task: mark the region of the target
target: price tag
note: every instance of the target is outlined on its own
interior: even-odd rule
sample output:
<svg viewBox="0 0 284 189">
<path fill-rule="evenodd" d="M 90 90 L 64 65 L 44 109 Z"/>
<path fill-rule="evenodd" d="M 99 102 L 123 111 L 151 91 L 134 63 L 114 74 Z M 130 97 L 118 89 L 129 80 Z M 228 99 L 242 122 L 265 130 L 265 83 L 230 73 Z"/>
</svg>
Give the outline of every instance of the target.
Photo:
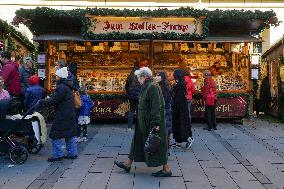
<svg viewBox="0 0 284 189">
<path fill-rule="evenodd" d="M 45 79 L 46 75 L 45 73 L 45 69 L 38 69 L 38 77 L 42 79 Z"/>
<path fill-rule="evenodd" d="M 130 51 L 135 51 L 139 50 L 139 43 L 130 43 Z"/>
<path fill-rule="evenodd" d="M 45 64 L 46 59 L 46 55 L 44 54 L 38 54 L 37 61 L 38 64 Z"/>
</svg>

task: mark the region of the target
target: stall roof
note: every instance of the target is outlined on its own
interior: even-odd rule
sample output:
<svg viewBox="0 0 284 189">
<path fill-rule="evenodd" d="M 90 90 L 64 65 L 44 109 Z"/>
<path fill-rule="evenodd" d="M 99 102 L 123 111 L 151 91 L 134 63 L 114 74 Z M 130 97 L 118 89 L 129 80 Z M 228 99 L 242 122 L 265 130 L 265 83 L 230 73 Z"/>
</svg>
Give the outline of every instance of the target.
<svg viewBox="0 0 284 189">
<path fill-rule="evenodd" d="M 262 40 L 251 36 L 249 35 L 234 35 L 230 36 L 209 36 L 202 41 L 218 42 L 233 42 L 231 43 L 236 42 L 262 42 Z"/>
<path fill-rule="evenodd" d="M 42 34 L 44 35 L 40 35 L 33 38 L 34 41 L 85 41 L 83 37 L 79 35 L 65 34 Z"/>
<path fill-rule="evenodd" d="M 33 40 L 38 41 L 124 41 L 122 40 L 85 40 L 81 35 L 67 34 L 44 34 L 33 38 Z M 197 42 L 199 42 L 203 43 L 212 42 L 229 42 L 233 43 L 244 42 L 261 42 L 261 39 L 256 38 L 248 35 L 238 35 L 234 36 L 209 36 L 203 40 Z M 154 42 L 195 42 L 197 41 L 188 41 L 168 40 L 154 40 Z M 127 41 L 151 41 L 148 39 L 142 39 L 140 40 L 124 40 Z"/>
<path fill-rule="evenodd" d="M 84 39 L 81 35 L 67 34 L 42 34 L 44 35 L 40 35 L 33 38 L 34 41 L 76 41 L 80 42 L 87 41 L 150 41 L 149 39 L 133 40 L 88 40 Z"/>
<path fill-rule="evenodd" d="M 274 49 L 278 47 L 278 46 L 283 44 L 284 38 L 284 34 L 282 37 L 273 44 L 271 45 L 269 49 L 267 49 L 264 53 L 263 51 L 262 58 L 265 58 L 269 53 L 273 52 Z"/>
</svg>

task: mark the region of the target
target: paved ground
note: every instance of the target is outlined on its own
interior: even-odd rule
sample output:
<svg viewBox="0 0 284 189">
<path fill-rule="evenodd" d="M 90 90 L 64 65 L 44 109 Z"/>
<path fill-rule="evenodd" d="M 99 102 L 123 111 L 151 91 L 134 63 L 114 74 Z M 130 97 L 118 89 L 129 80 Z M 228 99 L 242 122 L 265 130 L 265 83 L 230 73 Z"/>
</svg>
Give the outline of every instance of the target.
<svg viewBox="0 0 284 189">
<path fill-rule="evenodd" d="M 254 122 L 246 125 L 242 125 L 226 123 L 219 124 L 217 131 L 206 131 L 202 130 L 203 124 L 194 124 L 194 143 L 191 150 L 181 149 L 177 149 L 171 150 L 169 161 L 173 174 L 172 178 L 154 178 L 150 176 L 151 172 L 159 170 L 161 168 L 148 168 L 142 163 L 135 163 L 128 175 L 112 164 L 114 160 L 123 160 L 127 157 L 133 132 L 126 131 L 126 125 L 121 124 L 105 125 L 94 125 L 89 130 L 91 140 L 86 144 L 80 144 L 80 157 L 74 161 L 66 160 L 60 163 L 48 163 L 46 160 L 51 150 L 50 141 L 38 155 L 31 155 L 28 160 L 24 165 L 17 165 L 8 169 L 10 161 L 0 156 L 0 188 L 21 189 L 27 188 L 32 189 L 40 188 L 41 189 L 78 189 L 153 189 L 159 188 L 168 189 L 183 189 L 216 188 L 233 189 L 237 188 L 250 189 L 273 188 L 284 189 L 284 125 L 278 124 L 271 124 L 258 120 L 254 120 Z"/>
</svg>

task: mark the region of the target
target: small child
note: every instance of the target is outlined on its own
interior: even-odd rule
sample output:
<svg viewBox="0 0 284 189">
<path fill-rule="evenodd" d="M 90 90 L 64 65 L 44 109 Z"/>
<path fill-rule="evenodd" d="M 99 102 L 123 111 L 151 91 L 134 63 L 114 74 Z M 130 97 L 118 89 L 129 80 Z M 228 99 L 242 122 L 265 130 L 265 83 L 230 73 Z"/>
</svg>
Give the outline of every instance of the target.
<svg viewBox="0 0 284 189">
<path fill-rule="evenodd" d="M 82 105 L 80 109 L 78 121 L 78 126 L 82 127 L 81 128 L 80 131 L 81 129 L 82 137 L 76 142 L 86 142 L 87 140 L 87 126 L 90 122 L 90 120 L 91 110 L 94 105 L 94 104 L 89 95 L 86 94 L 86 89 L 85 87 L 81 87 L 79 90 L 80 96 L 82 103 Z"/>
<path fill-rule="evenodd" d="M 29 79 L 29 88 L 27 88 L 25 95 L 24 105 L 26 110 L 28 111 L 29 110 L 32 108 L 34 109 L 35 104 L 40 100 L 45 98 L 45 92 L 44 88 L 39 85 L 39 80 L 38 76 L 34 75 L 32 75 Z"/>
<path fill-rule="evenodd" d="M 0 100 L 3 100 L 11 98 L 10 97 L 10 96 L 7 90 L 4 89 L 4 81 L 2 77 L 0 77 Z"/>
</svg>

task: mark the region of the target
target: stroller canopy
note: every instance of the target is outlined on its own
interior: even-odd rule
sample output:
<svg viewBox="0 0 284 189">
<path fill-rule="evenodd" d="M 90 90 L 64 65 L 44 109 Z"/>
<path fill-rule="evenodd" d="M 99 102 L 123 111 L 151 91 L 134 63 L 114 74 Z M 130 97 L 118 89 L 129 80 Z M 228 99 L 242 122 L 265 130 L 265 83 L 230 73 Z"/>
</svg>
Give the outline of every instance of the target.
<svg viewBox="0 0 284 189">
<path fill-rule="evenodd" d="M 20 102 L 19 102 L 14 98 L 9 98 L 11 99 L 0 100 L 0 120 L 6 118 L 6 115 L 13 115 L 19 113 L 20 107 L 20 105 L 21 107 Z"/>
</svg>

